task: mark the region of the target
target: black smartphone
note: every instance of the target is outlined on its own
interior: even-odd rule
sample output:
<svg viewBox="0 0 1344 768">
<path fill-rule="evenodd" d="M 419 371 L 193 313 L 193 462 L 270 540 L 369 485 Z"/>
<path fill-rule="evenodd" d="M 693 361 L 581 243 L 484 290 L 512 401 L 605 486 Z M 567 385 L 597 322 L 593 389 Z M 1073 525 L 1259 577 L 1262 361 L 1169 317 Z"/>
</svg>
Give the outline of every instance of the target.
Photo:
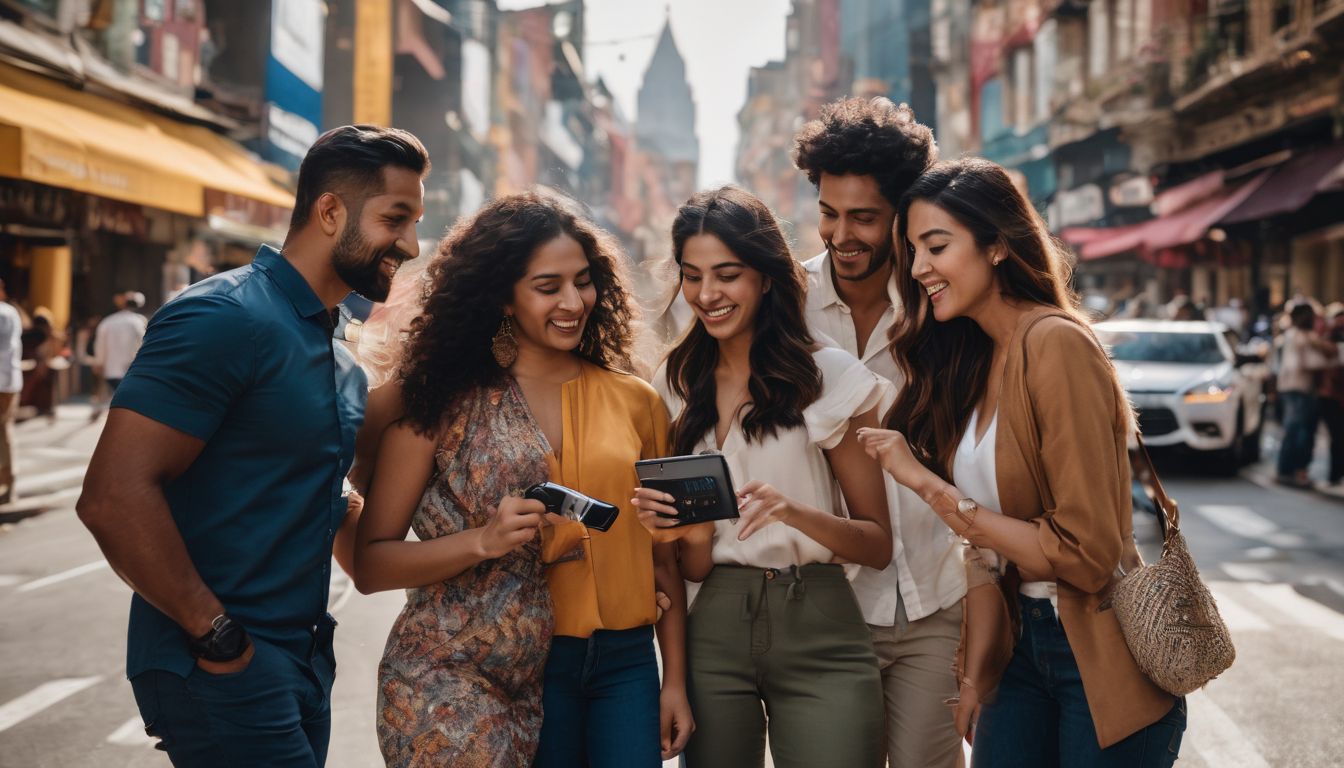
<svg viewBox="0 0 1344 768">
<path fill-rule="evenodd" d="M 635 467 L 642 486 L 666 492 L 674 498 L 672 506 L 677 509 L 677 526 L 739 517 L 737 501 L 726 459 L 720 454 L 700 454 L 637 461 Z"/>
<path fill-rule="evenodd" d="M 524 495 L 527 499 L 542 501 L 548 511 L 583 523 L 586 527 L 604 532 L 608 531 L 615 521 L 619 512 L 618 507 L 593 498 L 557 483 L 543 482 L 528 488 Z"/>
</svg>

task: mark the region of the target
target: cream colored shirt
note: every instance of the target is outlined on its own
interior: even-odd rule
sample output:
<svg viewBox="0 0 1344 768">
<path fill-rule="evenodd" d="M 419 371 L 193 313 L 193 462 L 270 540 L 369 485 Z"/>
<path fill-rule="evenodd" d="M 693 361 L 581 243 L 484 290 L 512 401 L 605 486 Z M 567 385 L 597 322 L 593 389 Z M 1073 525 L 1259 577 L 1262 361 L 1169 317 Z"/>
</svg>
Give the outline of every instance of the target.
<svg viewBox="0 0 1344 768">
<path fill-rule="evenodd" d="M 805 425 L 778 430 L 775 434 L 747 442 L 737 422 L 730 429 L 720 450 L 727 461 L 735 490 L 759 479 L 794 501 L 843 516 L 842 496 L 823 451 L 837 446 L 848 430 L 850 419 L 875 408 L 888 409 L 894 396 L 891 384 L 870 371 L 852 355 L 832 347 L 822 347 L 813 354 L 823 377 L 823 394 L 803 411 Z M 798 531 L 781 523 L 766 526 L 744 541 L 737 541 L 737 520 L 716 522 L 712 552 L 713 563 L 771 568 L 831 562 L 834 558 L 832 551 Z M 654 384 L 675 421 L 685 407 L 667 384 L 665 363 L 654 376 Z M 715 449 L 712 428 L 696 445 L 695 453 Z"/>
<path fill-rule="evenodd" d="M 852 584 L 868 624 L 880 626 L 895 626 L 898 601 L 903 603 L 908 621 L 918 620 L 957 603 L 966 592 L 965 566 L 958 541 L 919 496 L 884 473 L 893 540 L 893 560 L 884 571 L 863 567 L 853 577 Z M 828 253 L 823 253 L 803 263 L 808 279 L 807 322 L 821 343 L 833 344 L 856 356 L 858 340 L 850 310 L 835 290 Z M 887 287 L 891 305 L 878 323 L 864 347 L 863 362 L 874 373 L 900 387 L 904 381 L 890 351 L 888 336 L 901 305 L 894 274 Z"/>
</svg>

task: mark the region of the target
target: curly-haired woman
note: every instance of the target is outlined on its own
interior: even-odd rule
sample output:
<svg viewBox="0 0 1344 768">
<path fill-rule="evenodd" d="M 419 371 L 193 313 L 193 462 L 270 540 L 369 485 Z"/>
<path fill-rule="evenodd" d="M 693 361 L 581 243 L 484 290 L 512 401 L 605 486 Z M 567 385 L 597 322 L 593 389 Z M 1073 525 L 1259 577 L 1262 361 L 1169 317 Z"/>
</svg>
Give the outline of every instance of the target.
<svg viewBox="0 0 1344 768">
<path fill-rule="evenodd" d="M 737 482 L 741 519 L 681 528 L 680 554 L 687 579 L 704 582 L 688 621 L 689 689 L 699 726 L 686 749 L 688 766 L 746 768 L 762 765 L 767 731 L 776 766 L 874 768 L 881 763 L 883 718 L 881 682 L 871 637 L 839 560 L 883 568 L 892 556 L 882 472 L 864 453 L 855 436 L 859 426 L 875 426 L 892 388 L 846 351 L 816 345 L 805 324 L 803 278 L 769 209 L 741 188 L 729 186 L 695 195 L 681 208 L 673 225 L 674 254 L 681 271 L 682 293 L 697 318 L 654 379 L 674 415 L 671 440 L 676 454 L 722 451 Z M 642 487 L 635 491 L 644 524 L 661 529 L 675 513 L 670 496 Z"/>
<path fill-rule="evenodd" d="M 1000 558 L 1007 563 L 1000 585 L 1018 620 L 1015 636 L 981 622 L 990 613 L 973 613 L 967 623 L 966 654 L 956 718 L 960 728 L 976 715 L 973 764 L 990 768 L 1080 766 L 1170 766 L 1176 759 L 1185 725 L 1184 705 L 1146 679 L 1132 658 L 1107 599 L 1121 568 L 1139 564 L 1132 533 L 1130 471 L 1125 447 L 1133 416 L 1113 368 L 1068 291 L 1067 255 L 1054 244 L 1042 219 L 1002 168 L 985 160 L 969 159 L 937 164 L 913 184 L 903 199 L 897 216 L 897 273 L 906 314 L 893 330 L 893 351 L 907 381 L 888 419 L 889 430 L 864 430 L 859 439 L 897 481 L 921 495 L 953 532 L 974 544 L 987 578 L 998 578 Z"/>
<path fill-rule="evenodd" d="M 654 766 L 681 747 L 691 728 L 683 671 L 684 589 L 671 545 L 656 546 L 627 506 L 607 532 L 590 531 L 578 522 L 544 514 L 541 503 L 516 498 L 516 491 L 548 478 L 599 499 L 619 503 L 635 480 L 634 461 L 666 453 L 667 414 L 653 388 L 627 372 L 632 310 L 620 277 L 619 254 L 606 234 L 553 198 L 525 193 L 496 200 L 449 233 L 427 275 L 430 285 L 422 313 L 413 321 L 397 380 L 371 401 L 368 430 L 381 433 L 377 458 L 356 541 L 355 580 L 362 592 L 407 588 L 408 602 L 391 631 L 379 671 L 378 735 L 385 759 L 393 765 L 524 766 L 535 765 Z M 655 620 L 666 669 L 661 695 L 653 646 Z M 654 585 L 672 598 L 672 607 L 657 621 Z M 665 742 L 660 750 L 660 704 Z M 412 526 L 419 540 L 405 540 Z"/>
</svg>

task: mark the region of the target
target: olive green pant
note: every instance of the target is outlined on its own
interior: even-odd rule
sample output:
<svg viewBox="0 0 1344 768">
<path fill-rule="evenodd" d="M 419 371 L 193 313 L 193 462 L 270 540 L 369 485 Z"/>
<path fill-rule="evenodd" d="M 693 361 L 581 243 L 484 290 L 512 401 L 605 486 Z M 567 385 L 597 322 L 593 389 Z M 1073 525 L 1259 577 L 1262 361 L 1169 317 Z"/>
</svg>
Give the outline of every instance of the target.
<svg viewBox="0 0 1344 768">
<path fill-rule="evenodd" d="M 686 751 L 687 768 L 750 768 L 763 765 L 767 725 L 773 762 L 777 768 L 877 768 L 882 764 L 884 723 L 882 683 L 870 633 L 840 565 L 812 564 L 780 570 L 716 565 L 697 595 L 688 619 L 688 690 L 696 727 Z"/>
</svg>

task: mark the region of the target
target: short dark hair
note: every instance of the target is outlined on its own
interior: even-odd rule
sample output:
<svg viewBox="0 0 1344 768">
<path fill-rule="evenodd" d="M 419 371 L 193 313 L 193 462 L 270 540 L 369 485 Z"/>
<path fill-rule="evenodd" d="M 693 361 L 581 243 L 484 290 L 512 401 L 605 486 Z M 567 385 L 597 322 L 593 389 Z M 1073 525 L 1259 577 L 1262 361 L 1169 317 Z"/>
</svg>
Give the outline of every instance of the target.
<svg viewBox="0 0 1344 768">
<path fill-rule="evenodd" d="M 937 147 L 931 130 L 916 121 L 912 110 L 905 104 L 898 105 L 883 96 L 874 99 L 848 98 L 824 105 L 818 118 L 805 124 L 795 137 L 794 163 L 817 188 L 823 173 L 834 175 L 868 175 L 876 178 L 882 195 L 895 207 L 907 188 L 937 160 Z"/>
<path fill-rule="evenodd" d="M 310 148 L 300 166 L 295 203 L 290 224 L 291 230 L 298 230 L 308 223 L 313 205 L 322 194 L 332 192 L 342 197 L 348 207 L 358 209 L 367 197 L 380 193 L 383 188 L 382 169 L 389 166 L 400 167 L 416 172 L 423 178 L 431 167 L 428 152 L 418 138 L 404 130 L 365 124 L 344 126 L 325 132 Z"/>
</svg>

